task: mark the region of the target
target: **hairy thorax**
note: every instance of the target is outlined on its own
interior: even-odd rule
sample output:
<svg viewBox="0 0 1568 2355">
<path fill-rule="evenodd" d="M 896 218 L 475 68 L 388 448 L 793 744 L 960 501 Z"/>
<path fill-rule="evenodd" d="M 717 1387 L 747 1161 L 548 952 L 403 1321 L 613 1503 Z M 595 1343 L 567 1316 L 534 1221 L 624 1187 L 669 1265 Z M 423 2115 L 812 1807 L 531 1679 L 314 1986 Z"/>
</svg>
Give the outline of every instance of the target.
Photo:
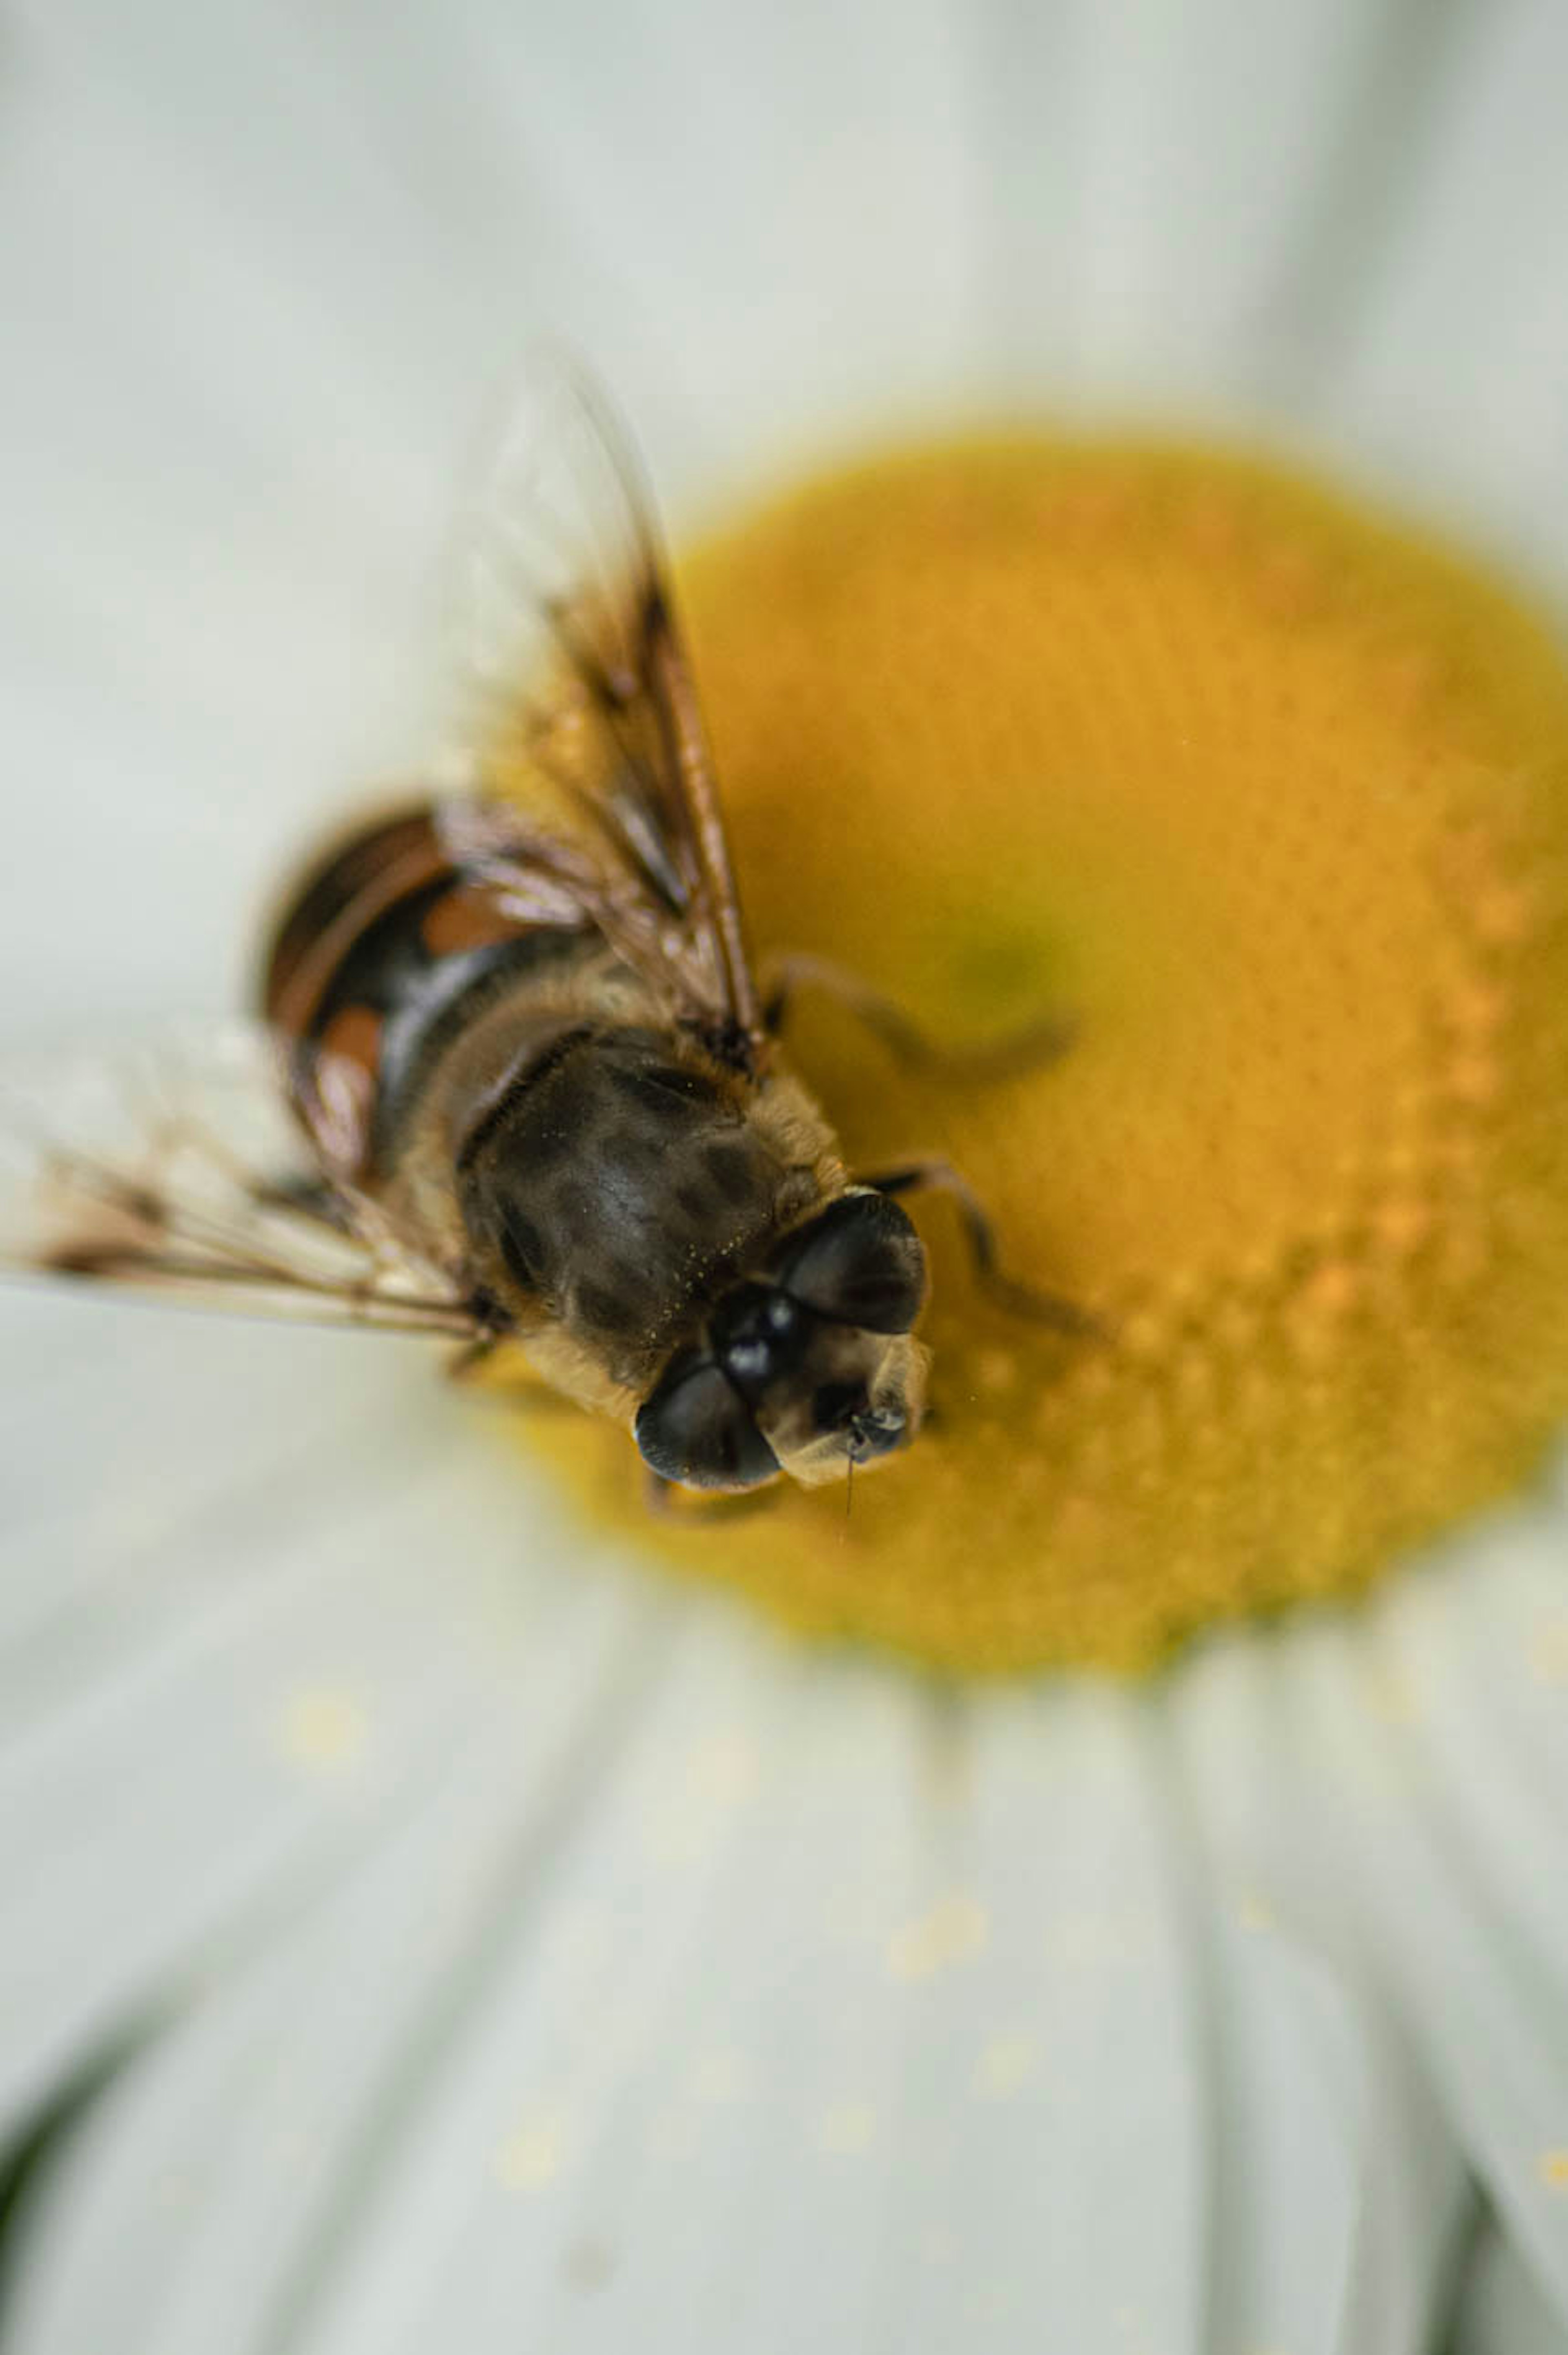
<svg viewBox="0 0 1568 2355">
<path fill-rule="evenodd" d="M 448 1225 L 455 1220 L 471 1269 L 512 1320 L 534 1358 L 546 1351 L 549 1379 L 602 1407 L 621 1392 L 624 1412 L 718 1294 L 843 1178 L 826 1124 L 796 1082 L 784 1074 L 754 1080 L 732 1071 L 661 1023 L 631 1020 L 613 996 L 556 1005 L 547 1018 L 536 995 L 518 991 L 510 1043 L 506 1007 L 492 1010 L 485 1063 L 491 1084 L 478 1089 L 472 1053 L 457 1053 L 429 1076 L 422 1128 L 447 1140 Z M 414 1155 L 409 1173 L 433 1169 L 435 1156 Z"/>
</svg>

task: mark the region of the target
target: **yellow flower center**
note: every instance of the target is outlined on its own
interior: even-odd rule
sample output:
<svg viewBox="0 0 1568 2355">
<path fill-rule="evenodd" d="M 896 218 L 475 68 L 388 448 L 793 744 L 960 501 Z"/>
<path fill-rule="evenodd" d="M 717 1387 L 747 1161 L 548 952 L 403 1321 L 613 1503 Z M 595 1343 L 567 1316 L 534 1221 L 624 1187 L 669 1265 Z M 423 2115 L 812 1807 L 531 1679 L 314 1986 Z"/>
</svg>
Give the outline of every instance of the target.
<svg viewBox="0 0 1568 2355">
<path fill-rule="evenodd" d="M 977 1295 L 950 1205 L 914 1208 L 932 1251 L 933 1421 L 906 1456 L 843 1487 L 650 1521 L 624 1433 L 552 1423 L 548 1444 L 598 1508 L 683 1570 L 742 1589 L 805 1630 L 870 1640 L 944 1667 L 1011 1668 L 1064 1660 L 1136 1667 L 1203 1622 L 1360 1587 L 1403 1550 L 1506 1491 L 1534 1464 L 1568 1401 L 1568 677 L 1543 632 L 1490 581 L 1284 474 L 1195 452 L 1029 442 L 939 449 L 820 485 L 698 556 L 683 583 L 755 946 L 806 949 L 857 969 L 944 1040 L 979 1040 L 1057 1012 L 1079 1026 L 1061 1062 L 998 1082 L 911 1075 L 838 1007 L 803 1003 L 791 1050 L 859 1168 L 944 1154 L 984 1198 L 1011 1271 L 1091 1307 L 1110 1337 L 1066 1340 L 1002 1313 Z"/>
</svg>

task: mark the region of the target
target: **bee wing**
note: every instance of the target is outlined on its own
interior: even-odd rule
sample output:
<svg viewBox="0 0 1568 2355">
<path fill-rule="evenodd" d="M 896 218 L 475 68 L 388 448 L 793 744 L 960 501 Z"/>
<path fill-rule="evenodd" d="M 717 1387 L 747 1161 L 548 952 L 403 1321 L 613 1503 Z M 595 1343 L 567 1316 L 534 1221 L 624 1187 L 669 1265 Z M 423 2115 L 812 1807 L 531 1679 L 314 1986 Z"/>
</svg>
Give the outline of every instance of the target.
<svg viewBox="0 0 1568 2355">
<path fill-rule="evenodd" d="M 539 353 L 532 363 L 462 542 L 456 599 L 462 665 L 473 699 L 472 764 L 480 796 L 448 814 L 455 847 L 485 856 L 495 880 L 554 879 L 575 858 L 582 911 L 681 1013 L 744 1055 L 762 1041 L 761 1020 L 709 750 L 671 600 L 658 527 L 635 455 L 603 394 L 565 357 Z"/>
<path fill-rule="evenodd" d="M 13 1272 L 87 1281 L 232 1311 L 476 1338 L 481 1327 L 474 1307 L 446 1276 L 411 1255 L 364 1198 L 324 1179 L 283 1108 L 275 1042 L 262 1029 L 237 1025 L 206 1040 L 176 1039 L 115 1063 L 79 1061 L 0 1078 L 0 1265 Z"/>
</svg>

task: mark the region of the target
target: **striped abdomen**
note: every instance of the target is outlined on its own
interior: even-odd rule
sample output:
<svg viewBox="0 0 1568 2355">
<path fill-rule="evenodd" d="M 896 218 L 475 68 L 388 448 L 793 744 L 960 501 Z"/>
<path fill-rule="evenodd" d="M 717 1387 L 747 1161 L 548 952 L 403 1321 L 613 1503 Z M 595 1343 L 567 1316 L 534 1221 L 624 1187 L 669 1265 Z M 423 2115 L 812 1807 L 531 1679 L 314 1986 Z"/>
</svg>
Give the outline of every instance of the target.
<svg viewBox="0 0 1568 2355">
<path fill-rule="evenodd" d="M 289 1046 L 291 1095 L 331 1176 L 373 1195 L 420 1255 L 468 1283 L 494 1322 L 528 1329 L 529 1352 L 550 1381 L 589 1404 L 630 1414 L 670 1350 L 689 1335 L 710 1303 L 843 1178 L 829 1132 L 796 1083 L 737 1072 L 669 1017 L 592 926 L 550 926 L 511 917 L 480 871 L 464 866 L 424 810 L 385 821 L 340 847 L 311 875 L 278 929 L 266 973 L 264 1012 Z"/>
<path fill-rule="evenodd" d="M 292 1100 L 334 1175 L 369 1188 L 388 1173 L 390 1154 L 422 1076 L 448 1041 L 471 1019 L 478 1001 L 546 966 L 555 971 L 597 946 L 593 933 L 521 922 L 507 913 L 481 877 L 453 858 L 426 808 L 378 821 L 336 848 L 311 872 L 277 927 L 268 956 L 262 991 L 264 1018 L 288 1045 Z"/>
</svg>

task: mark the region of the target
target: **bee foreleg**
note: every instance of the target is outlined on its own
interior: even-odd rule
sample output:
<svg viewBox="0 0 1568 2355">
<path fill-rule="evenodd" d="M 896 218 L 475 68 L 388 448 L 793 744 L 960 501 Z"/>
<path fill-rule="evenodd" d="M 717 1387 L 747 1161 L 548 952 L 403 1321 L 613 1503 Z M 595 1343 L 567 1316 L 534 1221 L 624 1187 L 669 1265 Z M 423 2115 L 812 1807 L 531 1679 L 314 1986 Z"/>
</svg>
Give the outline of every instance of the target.
<svg viewBox="0 0 1568 2355">
<path fill-rule="evenodd" d="M 444 1369 L 448 1379 L 458 1384 L 481 1377 L 504 1337 L 497 1333 L 483 1332 L 463 1344 L 448 1359 Z"/>
<path fill-rule="evenodd" d="M 800 987 L 815 987 L 858 1018 L 905 1066 L 978 1082 L 1005 1080 L 1057 1060 L 1073 1043 L 1078 1025 L 1070 1016 L 1039 1018 L 1012 1032 L 987 1041 L 953 1044 L 934 1039 L 893 1001 L 852 973 L 808 952 L 774 959 L 764 977 L 763 1020 L 770 1036 L 781 1034 Z"/>
<path fill-rule="evenodd" d="M 667 1479 L 649 1466 L 644 1465 L 643 1476 L 644 1504 L 652 1517 L 660 1519 L 669 1519 L 675 1517 L 678 1509 L 680 1493 L 677 1484 Z"/>
<path fill-rule="evenodd" d="M 1041 1290 L 1008 1274 L 1000 1264 L 994 1226 L 981 1201 L 963 1174 L 944 1158 L 930 1157 L 886 1172 L 861 1174 L 857 1181 L 890 1196 L 929 1190 L 945 1192 L 956 1203 L 976 1285 L 987 1296 L 1008 1313 L 1080 1337 L 1104 1337 L 1104 1328 L 1093 1314 L 1061 1296 Z"/>
<path fill-rule="evenodd" d="M 715 1527 L 767 1508 L 771 1497 L 766 1488 L 733 1493 L 696 1490 L 659 1475 L 649 1466 L 644 1466 L 644 1498 L 650 1515 L 661 1520 L 677 1522 L 684 1528 Z"/>
<path fill-rule="evenodd" d="M 446 1378 L 457 1384 L 471 1384 L 486 1395 L 507 1405 L 530 1409 L 571 1409 L 574 1403 L 531 1366 L 515 1344 L 515 1336 L 506 1327 L 480 1328 L 446 1360 Z"/>
</svg>

